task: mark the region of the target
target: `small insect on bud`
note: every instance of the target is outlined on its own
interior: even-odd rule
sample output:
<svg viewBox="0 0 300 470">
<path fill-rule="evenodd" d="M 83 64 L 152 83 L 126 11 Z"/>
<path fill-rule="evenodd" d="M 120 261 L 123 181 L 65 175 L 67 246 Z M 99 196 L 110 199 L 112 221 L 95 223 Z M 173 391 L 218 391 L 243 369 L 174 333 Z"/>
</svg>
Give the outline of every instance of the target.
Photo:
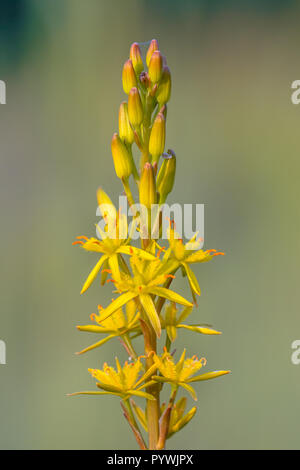
<svg viewBox="0 0 300 470">
<path fill-rule="evenodd" d="M 163 155 L 163 160 L 157 179 L 157 190 L 160 195 L 160 203 L 164 203 L 168 195 L 172 190 L 174 185 L 176 170 L 176 157 L 173 151 L 172 153 L 167 153 Z"/>
<path fill-rule="evenodd" d="M 165 123 L 165 119 L 162 113 L 159 113 L 156 118 L 153 124 L 150 136 L 149 145 L 149 150 L 152 157 L 152 163 L 157 162 L 160 157 L 164 151 L 165 143 L 165 135 L 166 131 L 165 130 L 166 126 Z"/>
<path fill-rule="evenodd" d="M 147 90 L 148 86 L 149 88 L 151 84 L 150 78 L 147 72 L 145 72 L 145 71 L 141 73 L 139 77 L 141 83 Z"/>
<path fill-rule="evenodd" d="M 136 42 L 132 44 L 130 50 L 130 58 L 132 62 L 134 69 L 137 75 L 141 75 L 140 74 L 144 69 L 143 61 L 142 60 L 141 52 L 138 42 L 137 44 Z"/>
<path fill-rule="evenodd" d="M 120 137 L 126 144 L 131 145 L 134 141 L 134 134 L 132 128 L 130 124 L 128 113 L 128 107 L 127 102 L 122 102 L 119 109 L 119 133 Z"/>
<path fill-rule="evenodd" d="M 128 109 L 129 119 L 131 123 L 134 127 L 137 127 L 142 123 L 143 119 L 143 107 L 138 89 L 135 87 L 130 90 L 128 101 Z"/>
<path fill-rule="evenodd" d="M 150 163 L 146 163 L 142 171 L 139 188 L 140 203 L 146 207 L 146 208 L 151 209 L 152 204 L 156 204 L 157 197 L 156 196 L 156 186 L 154 169 Z"/>
<path fill-rule="evenodd" d="M 126 94 L 130 94 L 129 93 L 132 87 L 137 87 L 137 80 L 134 68 L 131 60 L 130 59 L 125 62 L 125 63 L 123 67 L 122 78 L 122 80 L 123 88 Z"/>
<path fill-rule="evenodd" d="M 163 60 L 160 51 L 156 50 L 157 51 L 154 51 L 151 57 L 149 65 L 149 74 L 151 81 L 155 84 L 159 82 L 162 76 L 163 66 Z"/>
<path fill-rule="evenodd" d="M 132 161 L 131 156 L 126 146 L 120 138 L 116 132 L 113 136 L 111 144 L 112 155 L 113 157 L 115 169 L 117 176 L 121 179 L 127 179 L 132 172 Z"/>
<path fill-rule="evenodd" d="M 160 105 L 161 106 L 168 102 L 170 98 L 171 92 L 171 75 L 170 71 L 168 67 L 164 67 L 163 70 L 161 80 L 159 84 L 158 89 L 156 95 L 157 100 Z"/>
<path fill-rule="evenodd" d="M 159 50 L 159 48 L 158 41 L 155 39 L 154 38 L 151 42 L 147 52 L 146 59 L 147 66 L 149 67 L 151 57 L 154 51 Z"/>
</svg>

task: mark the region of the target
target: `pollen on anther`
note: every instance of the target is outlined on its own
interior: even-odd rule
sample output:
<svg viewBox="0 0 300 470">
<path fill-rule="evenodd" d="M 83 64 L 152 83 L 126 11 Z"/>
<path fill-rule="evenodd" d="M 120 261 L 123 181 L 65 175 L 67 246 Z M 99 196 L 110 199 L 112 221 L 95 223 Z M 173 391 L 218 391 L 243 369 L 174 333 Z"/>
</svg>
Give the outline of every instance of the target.
<svg viewBox="0 0 300 470">
<path fill-rule="evenodd" d="M 84 242 L 82 241 L 77 240 L 79 241 L 74 241 L 72 244 L 73 246 L 78 245 L 84 245 Z"/>
<path fill-rule="evenodd" d="M 165 276 L 166 280 L 168 278 L 174 279 L 177 277 L 175 275 L 167 274 Z"/>
</svg>

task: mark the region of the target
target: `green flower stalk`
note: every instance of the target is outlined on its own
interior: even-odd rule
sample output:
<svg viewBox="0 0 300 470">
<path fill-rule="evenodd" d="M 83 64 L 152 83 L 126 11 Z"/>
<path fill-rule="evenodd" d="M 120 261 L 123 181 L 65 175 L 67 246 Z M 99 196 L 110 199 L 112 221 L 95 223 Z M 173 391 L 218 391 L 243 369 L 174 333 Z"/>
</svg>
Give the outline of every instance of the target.
<svg viewBox="0 0 300 470">
<path fill-rule="evenodd" d="M 171 220 L 168 232 L 168 246 L 161 246 L 160 241 L 153 237 L 152 223 L 158 227 L 158 235 L 162 235 L 162 208 L 174 186 L 176 171 L 176 156 L 171 149 L 165 153 L 167 108 L 171 93 L 171 74 L 165 59 L 160 52 L 157 40 L 153 39 L 150 44 L 144 65 L 140 46 L 137 42 L 131 45 L 129 56 L 124 65 L 122 75 L 122 84 L 128 100 L 121 103 L 119 110 L 119 134 L 113 133 L 111 148 L 115 172 L 123 186 L 130 208 L 138 204 L 145 209 L 146 221 L 138 211 L 129 232 L 126 215 L 116 208 L 110 198 L 102 188 L 97 190 L 97 198 L 104 224 L 96 226 L 97 238 L 81 236 L 73 243 L 98 256 L 96 263 L 83 284 L 81 294 L 85 293 L 97 278 L 102 286 L 106 282 L 114 286 L 114 299 L 106 306 L 98 305 L 98 311 L 90 316 L 92 323 L 78 326 L 78 330 L 94 334 L 99 339 L 76 354 L 83 354 L 99 348 L 108 341 L 119 341 L 129 358 L 123 365 L 115 358 L 116 366 L 112 367 L 105 362 L 102 369 L 88 369 L 95 381 L 96 390 L 79 392 L 70 395 L 112 395 L 121 399 L 121 408 L 139 447 L 144 450 L 160 450 L 165 448 L 167 440 L 186 426 L 196 415 L 196 406 L 187 411 L 187 398 L 183 397 L 176 401 L 179 388 L 197 401 L 196 391 L 193 386 L 199 382 L 216 378 L 228 374 L 227 370 L 201 372 L 207 362 L 205 358 L 186 357 L 186 350 L 176 359 L 170 349 L 182 330 L 203 335 L 221 335 L 207 323 L 185 323 L 197 305 L 197 298 L 201 293 L 199 284 L 191 265 L 211 261 L 215 256 L 224 254 L 213 250 L 203 250 L 197 235 L 184 244 Z M 177 272 L 182 273 L 191 290 L 191 300 L 169 287 Z M 160 404 L 161 392 L 166 386 L 170 391 L 169 401 Z M 133 228 L 140 234 L 140 247 L 135 246 L 133 240 Z M 140 162 L 134 162 L 133 151 L 135 144 L 140 154 Z M 143 337 L 143 349 L 138 352 L 135 339 Z M 142 408 L 133 400 L 137 397 L 146 401 Z M 158 208 L 158 213 L 153 217 L 152 207 Z M 133 197 L 138 193 L 138 201 Z"/>
</svg>

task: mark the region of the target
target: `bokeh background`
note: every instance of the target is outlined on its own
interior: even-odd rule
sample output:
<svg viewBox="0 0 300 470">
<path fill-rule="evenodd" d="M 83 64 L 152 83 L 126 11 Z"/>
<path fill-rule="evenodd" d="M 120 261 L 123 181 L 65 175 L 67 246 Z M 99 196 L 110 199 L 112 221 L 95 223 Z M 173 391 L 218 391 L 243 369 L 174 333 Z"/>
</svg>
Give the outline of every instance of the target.
<svg viewBox="0 0 300 470">
<path fill-rule="evenodd" d="M 291 363 L 291 342 L 300 338 L 299 298 L 299 149 L 300 107 L 291 104 L 291 82 L 299 78 L 299 5 L 298 1 L 134 0 L 108 2 L 99 0 L 0 0 L 0 78 L 7 83 L 7 106 L 0 106 L 0 204 L 1 208 L 0 337 L 7 344 L 7 366 L 0 366 L 0 447 L 4 449 L 133 449 L 137 446 L 121 414 L 118 400 L 113 398 L 66 398 L 66 393 L 95 387 L 86 369 L 100 366 L 117 354 L 125 361 L 125 355 L 117 341 L 79 358 L 73 354 L 96 339 L 76 330 L 76 324 L 85 324 L 98 303 L 107 304 L 112 294 L 109 286 L 100 291 L 96 284 L 83 296 L 79 296 L 81 285 L 96 259 L 71 246 L 76 235 L 94 235 L 97 186 L 101 185 L 116 199 L 122 188 L 114 174 L 110 150 L 111 135 L 116 130 L 118 105 L 125 98 L 121 86 L 121 69 L 133 41 L 144 42 L 157 38 L 172 70 L 173 92 L 169 107 L 167 145 L 176 151 L 178 162 L 176 186 L 170 202 L 205 203 L 205 247 L 223 250 L 227 256 L 196 268 L 203 294 L 191 320 L 211 323 L 223 332 L 222 337 L 205 337 L 183 333 L 175 345 L 179 352 L 188 343 L 188 352 L 208 358 L 207 370 L 230 368 L 232 375 L 198 385 L 199 411 L 190 425 L 169 441 L 168 448 L 205 449 L 299 448 L 300 394 L 300 367 Z"/>
</svg>

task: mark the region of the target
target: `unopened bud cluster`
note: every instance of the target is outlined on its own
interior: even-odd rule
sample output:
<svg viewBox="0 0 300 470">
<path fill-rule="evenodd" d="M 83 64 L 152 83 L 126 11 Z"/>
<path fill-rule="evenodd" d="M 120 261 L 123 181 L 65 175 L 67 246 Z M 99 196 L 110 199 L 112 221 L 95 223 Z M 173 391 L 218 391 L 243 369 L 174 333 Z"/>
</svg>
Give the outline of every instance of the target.
<svg viewBox="0 0 300 470">
<path fill-rule="evenodd" d="M 150 208 L 153 203 L 164 202 L 174 183 L 176 165 L 174 151 L 165 155 L 167 105 L 171 94 L 171 75 L 165 59 L 160 52 L 157 40 L 153 39 L 146 53 L 145 61 L 143 61 L 141 49 L 138 43 L 133 43 L 130 48 L 129 57 L 124 64 L 122 74 L 123 91 L 128 95 L 128 100 L 121 103 L 119 110 L 119 133 L 112 136 L 112 153 L 116 174 L 123 182 L 127 195 L 130 190 L 128 179 L 132 173 L 139 187 L 140 203 L 145 202 L 145 206 Z M 134 160 L 132 147 L 135 142 L 141 155 L 138 166 Z M 159 169 L 160 159 L 162 159 L 161 168 Z"/>
</svg>

